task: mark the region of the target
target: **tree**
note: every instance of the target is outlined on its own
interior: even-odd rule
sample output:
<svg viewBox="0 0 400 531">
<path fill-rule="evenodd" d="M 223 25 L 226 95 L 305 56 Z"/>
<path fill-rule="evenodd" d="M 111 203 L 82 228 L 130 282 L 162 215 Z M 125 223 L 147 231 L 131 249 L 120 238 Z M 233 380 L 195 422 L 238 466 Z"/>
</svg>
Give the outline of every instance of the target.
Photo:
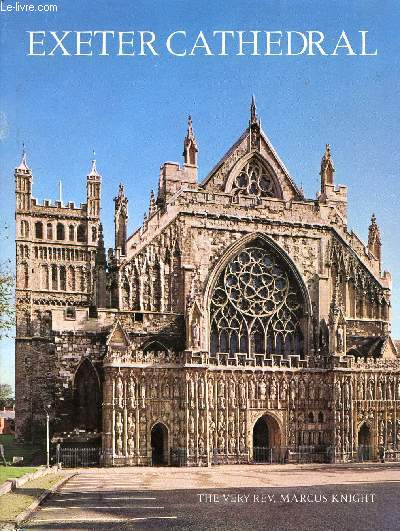
<svg viewBox="0 0 400 531">
<path fill-rule="evenodd" d="M 11 401 L 10 400 L 13 394 L 12 388 L 11 385 L 7 384 L 1 384 L 0 382 L 0 406 L 1 408 L 6 407 L 8 407 L 8 405 Z"/>
<path fill-rule="evenodd" d="M 8 337 L 10 331 L 13 327 L 15 323 L 14 283 L 14 275 L 12 271 L 12 263 L 10 259 L 0 262 L 0 339 L 3 337 Z M 3 226 L 1 230 L 0 240 L 4 241 L 4 240 L 8 239 L 8 226 Z"/>
</svg>

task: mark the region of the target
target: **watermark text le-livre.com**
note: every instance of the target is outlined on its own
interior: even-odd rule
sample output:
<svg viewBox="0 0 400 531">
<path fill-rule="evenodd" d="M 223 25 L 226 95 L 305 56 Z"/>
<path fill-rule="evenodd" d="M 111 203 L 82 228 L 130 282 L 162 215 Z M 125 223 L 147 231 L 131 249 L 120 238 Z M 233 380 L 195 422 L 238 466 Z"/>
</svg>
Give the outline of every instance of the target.
<svg viewBox="0 0 400 531">
<path fill-rule="evenodd" d="M 54 12 L 54 13 L 58 12 L 58 4 L 37 4 L 25 3 L 17 1 L 12 3 L 5 2 L 1 0 L 0 3 L 0 13 L 21 13 L 44 12 L 42 13 Z"/>
</svg>

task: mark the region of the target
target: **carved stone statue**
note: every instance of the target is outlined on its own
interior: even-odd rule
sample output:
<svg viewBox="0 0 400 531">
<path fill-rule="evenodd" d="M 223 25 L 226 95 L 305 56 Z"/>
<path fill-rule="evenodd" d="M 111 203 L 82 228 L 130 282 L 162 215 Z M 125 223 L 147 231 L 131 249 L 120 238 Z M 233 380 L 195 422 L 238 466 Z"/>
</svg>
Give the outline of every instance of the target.
<svg viewBox="0 0 400 531">
<path fill-rule="evenodd" d="M 188 385 L 189 403 L 189 407 L 192 409 L 196 408 L 195 407 L 195 383 L 193 377 L 189 377 Z"/>
<path fill-rule="evenodd" d="M 225 409 L 225 383 L 223 379 L 220 379 L 218 383 L 218 402 L 219 406 L 221 409 Z"/>
<path fill-rule="evenodd" d="M 208 404 L 210 409 L 214 409 L 214 382 L 215 381 L 211 380 L 208 385 Z"/>
<path fill-rule="evenodd" d="M 191 334 L 192 346 L 197 349 L 200 345 L 200 326 L 199 322 L 197 318 L 196 317 L 192 323 L 191 330 Z"/>
<path fill-rule="evenodd" d="M 303 380 L 300 380 L 299 383 L 299 397 L 301 401 L 304 401 L 305 399 L 305 385 Z"/>
<path fill-rule="evenodd" d="M 242 409 L 245 409 L 246 407 L 246 386 L 245 381 L 242 380 L 240 383 L 239 391 L 240 395 L 240 404 Z"/>
<path fill-rule="evenodd" d="M 373 400 L 374 398 L 374 379 L 372 378 L 371 377 L 368 381 L 367 391 L 367 395 L 366 399 L 369 400 Z"/>
<path fill-rule="evenodd" d="M 343 352 L 344 346 L 344 332 L 342 327 L 339 323 L 336 334 L 337 342 L 337 348 L 338 352 Z"/>
<path fill-rule="evenodd" d="M 282 400 L 286 400 L 287 396 L 288 385 L 287 382 L 286 378 L 283 378 L 280 384 L 280 399 Z"/>
<path fill-rule="evenodd" d="M 129 380 L 129 386 L 128 391 L 129 393 L 130 407 L 133 408 L 135 407 L 135 397 L 136 387 L 134 379 L 131 377 Z"/>
<path fill-rule="evenodd" d="M 198 445 L 199 453 L 200 455 L 204 455 L 205 451 L 205 446 L 204 441 L 202 437 L 200 437 L 199 440 Z"/>
<path fill-rule="evenodd" d="M 232 379 L 229 382 L 229 400 L 231 405 L 234 406 L 236 405 L 236 393 L 235 382 L 232 377 Z"/>
<path fill-rule="evenodd" d="M 311 380 L 309 386 L 309 400 L 314 401 L 315 397 L 315 389 L 313 380 Z"/>
<path fill-rule="evenodd" d="M 117 402 L 120 408 L 121 407 L 123 406 L 123 393 L 124 395 L 123 382 L 121 377 L 117 378 L 116 387 L 116 392 Z"/>
<path fill-rule="evenodd" d="M 199 403 L 199 407 L 202 409 L 204 409 L 205 405 L 205 383 L 203 378 L 199 378 L 198 383 L 198 391 Z"/>
<path fill-rule="evenodd" d="M 266 384 L 264 380 L 263 379 L 259 382 L 258 387 L 258 395 L 260 400 L 265 400 L 266 396 Z"/>
<path fill-rule="evenodd" d="M 135 450 L 135 442 L 134 437 L 129 437 L 128 440 L 127 446 L 128 452 L 129 455 L 133 455 Z"/>
<path fill-rule="evenodd" d="M 255 383 L 253 379 L 250 379 L 249 384 L 249 389 L 248 387 L 249 393 L 249 398 L 250 400 L 254 400 L 255 398 Z"/>
<path fill-rule="evenodd" d="M 270 387 L 270 398 L 271 400 L 275 400 L 277 397 L 277 385 L 276 380 L 273 376 Z"/>
</svg>

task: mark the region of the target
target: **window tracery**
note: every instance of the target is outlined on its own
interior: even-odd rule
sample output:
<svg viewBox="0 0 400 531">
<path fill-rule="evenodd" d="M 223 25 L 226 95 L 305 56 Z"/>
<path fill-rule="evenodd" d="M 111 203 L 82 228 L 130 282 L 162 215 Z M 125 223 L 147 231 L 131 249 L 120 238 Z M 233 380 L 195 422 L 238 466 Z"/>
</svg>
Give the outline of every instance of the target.
<svg viewBox="0 0 400 531">
<path fill-rule="evenodd" d="M 277 185 L 274 177 L 271 172 L 261 161 L 256 158 L 252 158 L 242 169 L 239 174 L 235 177 L 232 189 L 232 193 L 236 195 L 251 195 L 259 197 L 281 197 L 280 191 Z"/>
<path fill-rule="evenodd" d="M 228 263 L 220 274 L 213 292 L 210 307 L 211 353 L 222 352 L 233 355 L 237 353 L 258 354 L 280 354 L 284 355 L 295 354 L 303 355 L 303 336 L 300 323 L 302 312 L 302 296 L 293 275 L 281 258 L 271 250 L 255 244 L 245 248 Z"/>
</svg>

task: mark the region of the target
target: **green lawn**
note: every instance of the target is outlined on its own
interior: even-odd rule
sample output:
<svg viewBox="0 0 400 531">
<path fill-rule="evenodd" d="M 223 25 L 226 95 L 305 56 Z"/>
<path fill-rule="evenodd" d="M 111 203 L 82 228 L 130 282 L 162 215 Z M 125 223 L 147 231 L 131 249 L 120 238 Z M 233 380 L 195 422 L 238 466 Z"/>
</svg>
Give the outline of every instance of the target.
<svg viewBox="0 0 400 531">
<path fill-rule="evenodd" d="M 27 483 L 15 491 L 1 496 L 0 510 L 0 529 L 2 528 L 1 523 L 10 522 L 14 522 L 16 516 L 26 509 L 30 504 L 41 496 L 44 492 L 50 488 L 63 477 L 63 474 L 50 474 L 42 478 L 37 479 Z"/>
<path fill-rule="evenodd" d="M 6 460 L 11 463 L 14 456 L 22 456 L 24 459 L 22 464 L 26 466 L 31 464 L 32 458 L 37 451 L 40 450 L 40 447 L 32 445 L 28 443 L 17 443 L 13 435 L 0 435 L 0 444 L 3 444 L 4 447 Z"/>
<path fill-rule="evenodd" d="M 0 466 L 0 484 L 11 478 L 18 478 L 22 476 L 27 473 L 31 473 L 36 471 L 38 469 L 35 467 L 26 467 Z"/>
</svg>

